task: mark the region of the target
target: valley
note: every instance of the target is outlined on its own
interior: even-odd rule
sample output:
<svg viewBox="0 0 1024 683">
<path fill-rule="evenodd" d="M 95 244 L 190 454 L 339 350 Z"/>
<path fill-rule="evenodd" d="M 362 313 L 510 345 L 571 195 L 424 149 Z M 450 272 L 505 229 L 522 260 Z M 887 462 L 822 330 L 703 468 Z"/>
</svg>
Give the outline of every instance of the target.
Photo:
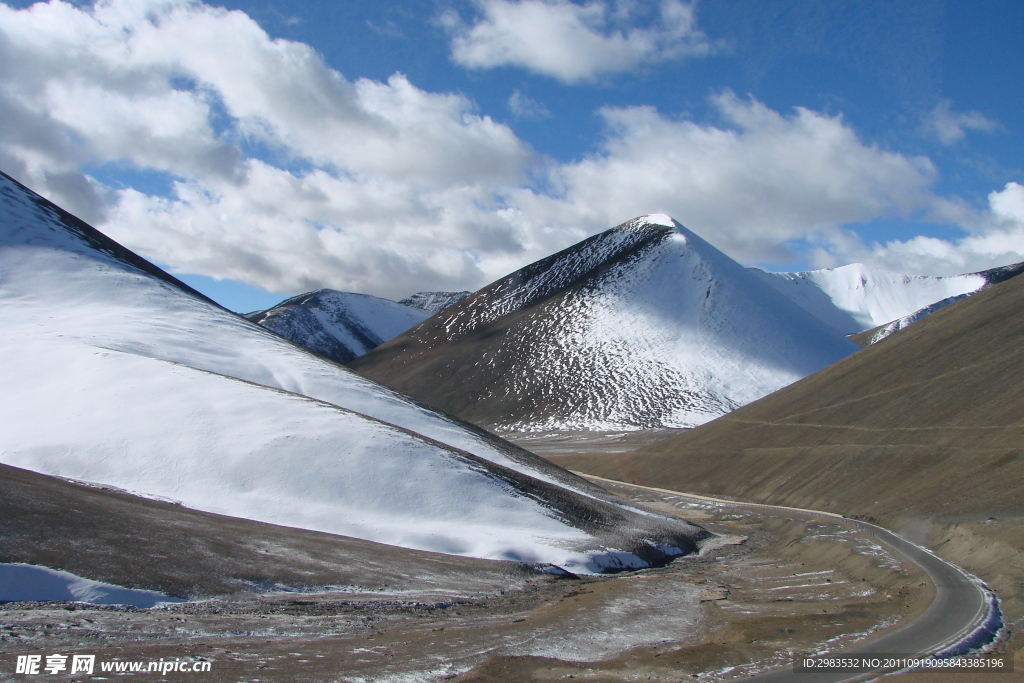
<svg viewBox="0 0 1024 683">
<path fill-rule="evenodd" d="M 400 301 L 321 289 L 244 317 L 228 311 L 7 176 L 0 176 L 0 358 L 4 364 L 0 397 L 0 562 L 68 572 L 73 581 L 163 593 L 176 601 L 148 608 L 95 604 L 0 587 L 0 650 L 8 660 L 48 652 L 91 653 L 122 662 L 175 657 L 212 663 L 212 680 L 386 681 L 717 680 L 788 676 L 793 655 L 890 642 L 931 651 L 959 641 L 988 616 L 994 625 L 972 644 L 1010 657 L 1020 653 L 1020 452 L 1019 321 L 1024 284 L 1017 266 L 954 277 L 914 278 L 856 266 L 775 277 L 743 267 L 666 215 L 640 216 L 472 292 L 422 292 Z M 886 527 L 981 576 L 1000 600 L 997 613 L 969 579 L 950 634 L 934 612 L 952 604 L 941 561 L 866 522 Z M 900 323 L 861 350 L 849 339 L 891 316 Z"/>
<path fill-rule="evenodd" d="M 927 576 L 861 535 L 823 519 L 804 519 L 619 486 L 610 488 L 640 504 L 692 520 L 720 534 L 720 541 L 696 556 L 677 560 L 668 566 L 609 577 L 556 575 L 522 566 L 423 553 L 233 519 L 25 473 L 5 477 L 4 500 L 16 499 L 31 490 L 33 503 L 4 510 L 7 525 L 44 533 L 40 513 L 58 500 L 69 501 L 86 516 L 94 538 L 121 539 L 109 546 L 83 542 L 78 531 L 77 571 L 88 573 L 118 565 L 116 548 L 139 544 L 147 556 L 156 538 L 166 558 L 149 567 L 123 568 L 158 589 L 206 591 L 210 598 L 148 610 L 67 603 L 11 603 L 0 607 L 0 657 L 36 652 L 93 653 L 128 661 L 179 657 L 211 662 L 210 680 L 310 681 L 413 680 L 511 681 L 588 680 L 664 680 L 730 680 L 788 662 L 789 653 L 836 648 L 895 629 L 924 611 L 933 595 Z M 4 560 L 43 561 L 26 541 L 20 554 Z M 249 575 L 248 587 L 223 579 Z M 134 520 L 123 528 L 110 528 L 120 520 Z"/>
</svg>

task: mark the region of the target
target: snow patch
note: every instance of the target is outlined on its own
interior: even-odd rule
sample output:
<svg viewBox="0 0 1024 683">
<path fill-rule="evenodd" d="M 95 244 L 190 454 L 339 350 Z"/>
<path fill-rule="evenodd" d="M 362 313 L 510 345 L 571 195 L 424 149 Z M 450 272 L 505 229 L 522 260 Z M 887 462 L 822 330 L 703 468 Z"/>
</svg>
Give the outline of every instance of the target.
<svg viewBox="0 0 1024 683">
<path fill-rule="evenodd" d="M 24 563 L 0 564 L 0 602 L 27 601 L 70 601 L 101 605 L 128 605 L 147 609 L 164 603 L 178 603 L 186 601 L 154 591 L 127 588 L 83 578 L 72 573 Z"/>
<path fill-rule="evenodd" d="M 650 214 L 642 218 L 651 224 L 658 225 L 673 228 L 671 227 L 676 227 L 677 223 L 669 216 L 665 214 L 658 213 L 654 214 Z"/>
</svg>

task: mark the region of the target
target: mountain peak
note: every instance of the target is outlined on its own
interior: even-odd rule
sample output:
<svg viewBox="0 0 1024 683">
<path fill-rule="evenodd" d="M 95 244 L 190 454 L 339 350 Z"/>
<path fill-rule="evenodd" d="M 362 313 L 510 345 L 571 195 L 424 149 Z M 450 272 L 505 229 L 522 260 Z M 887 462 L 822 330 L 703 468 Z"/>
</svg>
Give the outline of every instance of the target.
<svg viewBox="0 0 1024 683">
<path fill-rule="evenodd" d="M 680 227 L 680 224 L 668 215 L 660 213 L 653 213 L 634 219 L 638 221 L 643 221 L 652 226 L 661 226 L 669 228 L 676 228 Z"/>
<path fill-rule="evenodd" d="M 771 288 L 764 287 L 754 274 L 666 215 L 654 214 L 634 219 L 523 268 L 495 282 L 349 365 L 355 371 L 471 421 L 500 429 L 617 429 L 694 426 L 764 395 L 856 351 L 856 346 Z"/>
<path fill-rule="evenodd" d="M 270 309 L 247 314 L 246 318 L 316 353 L 342 364 L 347 363 L 430 316 L 428 311 L 367 294 L 345 292 L 325 288 L 293 297 Z"/>
</svg>

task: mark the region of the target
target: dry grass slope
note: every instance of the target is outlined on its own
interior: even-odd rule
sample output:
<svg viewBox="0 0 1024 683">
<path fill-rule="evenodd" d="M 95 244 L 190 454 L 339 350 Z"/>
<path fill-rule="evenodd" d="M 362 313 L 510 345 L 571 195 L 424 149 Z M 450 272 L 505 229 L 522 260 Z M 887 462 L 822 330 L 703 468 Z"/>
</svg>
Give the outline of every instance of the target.
<svg viewBox="0 0 1024 683">
<path fill-rule="evenodd" d="M 928 545 L 979 574 L 998 590 L 1009 618 L 1020 622 L 1024 611 L 1024 421 L 1024 278 L 1014 278 L 937 312 L 893 336 L 799 382 L 703 426 L 631 453 L 561 457 L 558 463 L 601 476 L 665 488 L 729 496 L 746 500 L 828 510 L 875 520 Z"/>
</svg>

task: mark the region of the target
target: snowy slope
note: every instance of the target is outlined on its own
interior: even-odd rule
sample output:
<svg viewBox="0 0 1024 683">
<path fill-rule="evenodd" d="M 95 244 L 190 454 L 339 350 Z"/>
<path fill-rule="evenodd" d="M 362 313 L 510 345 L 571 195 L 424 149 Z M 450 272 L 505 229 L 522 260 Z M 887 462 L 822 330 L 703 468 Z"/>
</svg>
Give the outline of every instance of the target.
<svg viewBox="0 0 1024 683">
<path fill-rule="evenodd" d="M 883 325 L 873 328 L 851 338 L 863 346 L 868 346 L 876 343 L 903 329 L 929 315 L 990 286 L 1000 283 L 1024 273 L 1024 263 L 1017 263 L 980 272 L 960 277 L 982 277 L 985 283 L 982 287 L 975 291 L 949 297 L 931 304 Z"/>
<path fill-rule="evenodd" d="M 425 310 L 370 295 L 322 289 L 291 298 L 270 309 L 247 314 L 244 317 L 308 349 L 342 364 L 348 362 L 424 320 L 431 314 Z"/>
<path fill-rule="evenodd" d="M 356 371 L 469 420 L 497 428 L 522 430 L 687 427 L 703 423 L 816 371 L 858 349 L 855 345 L 764 284 L 759 278 L 668 217 L 659 215 L 635 219 L 505 277 L 349 365 Z"/>
<path fill-rule="evenodd" d="M 951 304 L 968 297 L 972 293 L 966 293 L 947 298 L 918 310 L 910 314 L 878 327 L 873 332 L 869 332 L 870 336 L 866 341 L 866 345 L 871 345 L 877 343 L 923 318 Z"/>
<path fill-rule="evenodd" d="M 796 303 L 843 334 L 862 332 L 909 315 L 942 300 L 975 292 L 987 283 L 986 277 L 979 273 L 948 277 L 908 276 L 868 267 L 862 264 L 853 264 L 837 268 L 793 273 L 769 273 L 755 269 L 751 270 Z"/>
<path fill-rule="evenodd" d="M 420 309 L 425 311 L 432 315 L 437 313 L 469 296 L 472 292 L 466 291 L 451 292 L 439 291 L 425 291 L 423 292 L 418 292 L 403 300 L 398 303 L 411 307 Z"/>
<path fill-rule="evenodd" d="M 170 498 L 200 509 L 422 549 L 492 558 L 526 559 L 592 570 L 621 563 L 639 565 L 691 548 L 702 531 L 605 501 L 607 494 L 526 452 L 430 410 L 317 357 L 184 289 L 179 282 L 0 174 L 0 462 L 48 474 L 113 485 L 143 494 Z M 657 550 L 665 544 L 682 550 Z"/>
<path fill-rule="evenodd" d="M 349 362 L 467 296 L 470 292 L 419 292 L 399 302 L 364 294 L 322 289 L 293 297 L 270 309 L 244 314 L 246 318 L 316 353 L 342 364 Z"/>
</svg>

